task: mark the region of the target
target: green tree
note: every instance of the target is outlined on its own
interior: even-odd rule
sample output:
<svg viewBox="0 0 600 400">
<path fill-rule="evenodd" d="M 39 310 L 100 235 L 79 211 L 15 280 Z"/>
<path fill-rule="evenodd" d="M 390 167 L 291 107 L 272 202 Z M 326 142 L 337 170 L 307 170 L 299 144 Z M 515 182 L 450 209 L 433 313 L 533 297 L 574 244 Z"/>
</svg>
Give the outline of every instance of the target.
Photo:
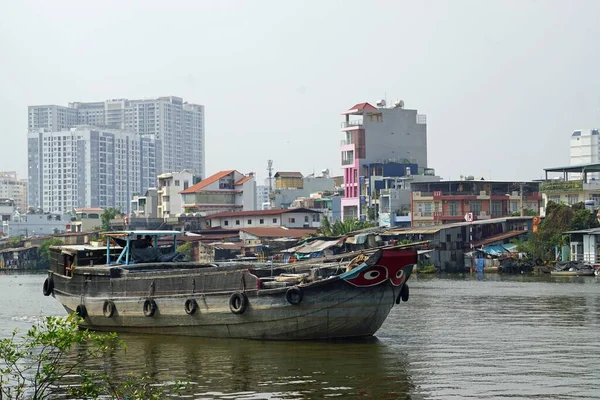
<svg viewBox="0 0 600 400">
<path fill-rule="evenodd" d="M 155 385 L 148 375 L 137 376 L 133 375 L 124 378 L 111 376 L 103 372 L 90 372 L 86 367 L 86 362 L 101 359 L 107 352 L 126 347 L 114 334 L 97 333 L 79 329 L 80 318 L 74 313 L 65 318 L 47 317 L 20 337 L 16 329 L 11 337 L 0 340 L 0 399 L 14 400 L 29 399 L 38 400 L 51 398 L 61 394 L 68 394 L 68 398 L 83 398 L 144 399 L 160 399 L 166 397 L 165 388 Z M 176 392 L 182 389 L 182 384 L 177 383 L 174 388 Z M 72 382 L 77 378 L 81 382 Z"/>
<path fill-rule="evenodd" d="M 184 256 L 184 261 L 193 261 L 194 259 L 194 255 L 193 246 L 191 242 L 187 242 L 177 247 L 176 251 Z"/>
<path fill-rule="evenodd" d="M 9 243 L 10 247 L 14 248 L 16 247 L 20 247 L 22 244 L 23 240 L 23 236 L 18 236 L 14 237 L 11 237 Z"/>
<path fill-rule="evenodd" d="M 343 221 L 337 221 L 332 224 L 324 217 L 321 222 L 321 227 L 319 230 L 319 234 L 326 236 L 340 236 L 344 235 L 360 230 L 377 226 L 377 224 L 373 222 L 365 221 L 361 221 L 357 219 L 351 219 Z"/>
<path fill-rule="evenodd" d="M 107 231 L 111 230 L 110 229 L 110 221 L 116 217 L 117 216 L 121 214 L 120 210 L 116 208 L 111 207 L 106 209 L 105 209 L 103 213 L 101 214 L 102 230 Z"/>
<path fill-rule="evenodd" d="M 553 202 L 549 202 L 546 208 L 546 216 L 538 229 L 538 233 L 531 235 L 527 241 L 518 243 L 519 249 L 528 253 L 533 257 L 548 260 L 555 259 L 554 250 L 556 246 L 561 246 L 567 243 L 568 236 L 564 233 L 573 230 L 578 230 L 595 228 L 600 226 L 594 213 L 585 208 L 584 203 L 579 203 L 572 206 L 563 203 L 559 204 Z"/>
<path fill-rule="evenodd" d="M 43 267 L 48 267 L 50 264 L 50 246 L 59 246 L 64 244 L 64 242 L 57 238 L 50 238 L 43 242 L 40 246 L 38 250 L 39 264 Z"/>
</svg>

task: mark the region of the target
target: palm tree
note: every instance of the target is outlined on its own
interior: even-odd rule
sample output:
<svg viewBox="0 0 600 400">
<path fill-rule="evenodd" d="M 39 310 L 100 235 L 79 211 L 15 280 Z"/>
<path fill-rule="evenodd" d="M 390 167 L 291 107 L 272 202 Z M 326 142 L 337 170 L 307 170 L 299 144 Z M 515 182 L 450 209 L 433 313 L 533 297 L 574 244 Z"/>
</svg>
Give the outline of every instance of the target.
<svg viewBox="0 0 600 400">
<path fill-rule="evenodd" d="M 322 217 L 321 228 L 319 229 L 319 233 L 324 236 L 342 236 L 360 230 L 377 226 L 375 223 L 366 221 L 361 221 L 357 219 L 350 219 L 343 221 L 337 221 L 331 225 L 327 217 Z"/>
</svg>

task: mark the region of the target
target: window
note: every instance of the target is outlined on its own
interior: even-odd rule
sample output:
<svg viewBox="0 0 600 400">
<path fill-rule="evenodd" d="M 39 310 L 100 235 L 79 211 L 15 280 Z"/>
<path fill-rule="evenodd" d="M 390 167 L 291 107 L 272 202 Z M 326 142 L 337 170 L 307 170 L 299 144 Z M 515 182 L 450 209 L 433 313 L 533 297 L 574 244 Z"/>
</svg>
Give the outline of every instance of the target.
<svg viewBox="0 0 600 400">
<path fill-rule="evenodd" d="M 235 225 L 240 225 L 240 220 L 236 220 L 235 223 Z"/>
<path fill-rule="evenodd" d="M 493 201 L 492 204 L 492 216 L 498 216 L 502 215 L 502 205 L 500 201 Z"/>
<path fill-rule="evenodd" d="M 277 218 L 273 218 L 272 222 L 275 223 L 277 223 Z"/>
<path fill-rule="evenodd" d="M 179 180 L 175 180 L 175 186 L 179 186 L 180 185 L 180 181 Z"/>
<path fill-rule="evenodd" d="M 456 201 L 449 201 L 449 215 L 452 216 L 457 216 L 459 215 L 458 206 L 458 202 Z"/>
<path fill-rule="evenodd" d="M 251 225 L 252 224 L 252 220 L 250 219 L 248 219 L 247 222 L 248 225 Z"/>
<path fill-rule="evenodd" d="M 264 219 L 260 219 L 259 222 L 259 224 L 264 224 Z"/>
<path fill-rule="evenodd" d="M 560 203 L 561 201 L 561 196 L 559 195 L 555 195 L 553 196 L 548 196 L 548 202 Z"/>
<path fill-rule="evenodd" d="M 475 215 L 479 215 L 481 211 L 481 201 L 470 201 L 470 211 Z"/>
<path fill-rule="evenodd" d="M 426 216 L 432 216 L 432 204 L 431 202 L 428 202 L 424 203 L 424 208 L 423 215 Z"/>
<path fill-rule="evenodd" d="M 290 223 L 295 223 L 295 218 L 289 218 L 288 221 Z"/>
<path fill-rule="evenodd" d="M 304 217 L 304 222 L 307 223 L 309 222 L 309 217 L 307 216 Z"/>
<path fill-rule="evenodd" d="M 228 226 L 229 225 L 229 221 L 225 220 L 224 222 L 224 226 Z"/>
<path fill-rule="evenodd" d="M 188 181 L 184 181 L 183 186 L 184 190 L 188 188 L 189 187 L 189 183 Z"/>
<path fill-rule="evenodd" d="M 579 201 L 579 195 L 577 194 L 569 194 L 567 197 L 567 201 L 569 205 L 577 204 Z"/>
</svg>

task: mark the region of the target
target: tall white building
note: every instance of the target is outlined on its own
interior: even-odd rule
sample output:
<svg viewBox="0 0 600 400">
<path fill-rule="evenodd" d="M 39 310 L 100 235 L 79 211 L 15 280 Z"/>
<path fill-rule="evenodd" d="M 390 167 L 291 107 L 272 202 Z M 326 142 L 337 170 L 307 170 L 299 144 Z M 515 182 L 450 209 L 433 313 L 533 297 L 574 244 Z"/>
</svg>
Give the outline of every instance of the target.
<svg viewBox="0 0 600 400">
<path fill-rule="evenodd" d="M 70 102 L 68 107 L 52 105 L 29 106 L 28 121 L 29 132 L 37 132 L 41 129 L 53 132 L 65 131 L 77 125 L 85 125 L 129 131 L 154 138 L 161 147 L 157 149 L 158 161 L 156 168 L 159 173 L 185 170 L 191 170 L 196 176 L 204 177 L 205 169 L 205 144 L 204 139 L 205 125 L 204 106 L 185 102 L 179 97 L 170 96 L 151 99 L 133 100 L 123 99 L 109 100 L 102 102 Z"/>
<path fill-rule="evenodd" d="M 595 163 L 598 163 L 600 159 L 599 155 L 600 153 L 600 135 L 598 129 L 586 129 L 584 130 L 577 130 L 572 133 L 570 143 L 570 164 L 575 165 Z M 588 173 L 588 179 L 599 179 L 599 173 Z M 570 174 L 570 179 L 581 179 L 581 174 Z"/>
<path fill-rule="evenodd" d="M 0 198 L 14 199 L 16 209 L 23 213 L 27 211 L 27 180 L 23 179 L 19 179 L 15 171 L 6 171 L 4 172 L 0 172 Z"/>
<path fill-rule="evenodd" d="M 74 209 L 86 207 L 116 207 L 129 213 L 130 199 L 134 193 L 140 193 L 144 190 L 143 186 L 157 175 L 154 148 L 161 146 L 153 137 L 141 136 L 131 132 L 86 126 L 79 126 L 66 131 L 48 132 L 43 130 L 28 133 L 29 179 L 29 205 L 41 209 L 45 212 L 68 212 Z"/>
</svg>

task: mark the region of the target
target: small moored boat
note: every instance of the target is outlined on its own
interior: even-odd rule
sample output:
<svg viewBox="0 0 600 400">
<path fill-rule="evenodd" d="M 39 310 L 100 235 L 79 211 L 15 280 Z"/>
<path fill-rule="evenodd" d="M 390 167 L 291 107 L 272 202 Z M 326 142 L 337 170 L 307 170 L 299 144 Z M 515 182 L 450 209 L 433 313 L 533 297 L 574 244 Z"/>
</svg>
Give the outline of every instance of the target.
<svg viewBox="0 0 600 400">
<path fill-rule="evenodd" d="M 417 261 L 417 249 L 390 247 L 366 252 L 341 255 L 349 261 L 318 262 L 310 261 L 281 265 L 237 262 L 233 263 L 207 264 L 180 261 L 176 251 L 178 231 L 124 231 L 106 233 L 106 246 L 64 246 L 52 248 L 52 263 L 43 289 L 45 295 L 55 297 L 69 313 L 76 313 L 83 318 L 82 327 L 102 331 L 181 335 L 209 337 L 286 340 L 321 339 L 372 336 L 380 328 L 394 305 L 409 299 L 408 280 Z M 168 244 L 164 245 L 164 238 L 168 236 Z"/>
</svg>

